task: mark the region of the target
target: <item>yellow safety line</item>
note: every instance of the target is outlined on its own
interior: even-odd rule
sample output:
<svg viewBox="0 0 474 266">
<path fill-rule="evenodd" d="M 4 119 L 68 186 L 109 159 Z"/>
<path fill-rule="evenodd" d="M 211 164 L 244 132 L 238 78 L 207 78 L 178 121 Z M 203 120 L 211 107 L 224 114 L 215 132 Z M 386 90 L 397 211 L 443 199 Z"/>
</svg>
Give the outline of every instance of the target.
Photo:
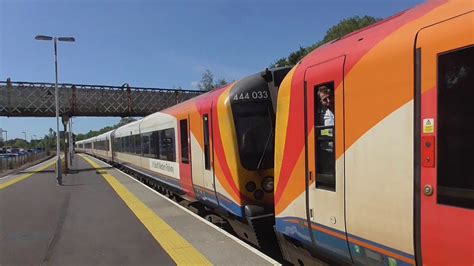
<svg viewBox="0 0 474 266">
<path fill-rule="evenodd" d="M 57 162 L 53 160 L 53 162 L 49 163 L 42 167 L 32 171 L 32 172 L 10 180 L 4 183 L 0 184 L 0 190 L 1 190 L 14 184 L 26 179 L 43 170 L 48 168 L 56 163 Z"/>
<path fill-rule="evenodd" d="M 99 172 L 128 206 L 156 240 L 178 265 L 213 265 L 210 261 L 197 250 L 187 241 L 182 237 L 153 211 L 142 202 L 113 176 L 105 171 L 99 171 Z M 100 166 L 90 159 L 82 155 L 79 155 L 94 168 L 100 168 Z"/>
</svg>

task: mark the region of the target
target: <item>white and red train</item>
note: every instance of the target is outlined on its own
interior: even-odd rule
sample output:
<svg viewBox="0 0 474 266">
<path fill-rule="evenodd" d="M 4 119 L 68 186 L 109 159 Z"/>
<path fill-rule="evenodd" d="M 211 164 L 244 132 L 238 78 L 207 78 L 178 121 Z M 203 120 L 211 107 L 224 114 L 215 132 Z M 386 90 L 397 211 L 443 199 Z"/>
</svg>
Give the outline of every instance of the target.
<svg viewBox="0 0 474 266">
<path fill-rule="evenodd" d="M 474 97 L 474 0 L 432 0 L 316 49 L 289 71 L 285 69 L 272 70 L 252 76 L 94 138 L 77 143 L 77 149 L 126 166 L 150 176 L 182 197 L 200 202 L 253 229 L 272 231 L 274 227 L 284 258 L 294 264 L 313 264 L 315 256 L 336 264 L 385 265 L 474 265 L 474 168 L 470 167 L 474 145 L 472 141 L 474 109 L 471 102 Z M 319 92 L 323 88 L 331 97 L 332 124 L 326 123 L 327 109 Z M 262 221 L 274 221 L 274 225 L 254 226 Z M 259 231 L 254 238 L 259 239 Z"/>
<path fill-rule="evenodd" d="M 280 68 L 266 71 L 243 79 L 230 85 L 207 93 L 172 107 L 93 138 L 76 142 L 76 150 L 88 153 L 139 174 L 159 188 L 189 201 L 201 203 L 205 208 L 218 214 L 231 223 L 234 231 L 252 243 L 261 246 L 263 241 L 261 233 L 272 229 L 274 222 L 273 194 L 274 188 L 273 168 L 274 146 L 275 111 L 278 86 L 290 68 Z"/>
</svg>

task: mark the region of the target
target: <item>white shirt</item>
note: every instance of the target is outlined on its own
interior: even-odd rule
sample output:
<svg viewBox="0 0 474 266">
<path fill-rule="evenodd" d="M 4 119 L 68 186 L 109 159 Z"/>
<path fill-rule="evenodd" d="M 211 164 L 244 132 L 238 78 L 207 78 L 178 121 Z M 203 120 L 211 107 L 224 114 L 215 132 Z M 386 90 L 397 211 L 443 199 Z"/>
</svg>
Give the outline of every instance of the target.
<svg viewBox="0 0 474 266">
<path fill-rule="evenodd" d="M 323 118 L 324 122 L 324 126 L 334 126 L 334 115 L 330 109 L 328 108 L 324 114 Z"/>
</svg>

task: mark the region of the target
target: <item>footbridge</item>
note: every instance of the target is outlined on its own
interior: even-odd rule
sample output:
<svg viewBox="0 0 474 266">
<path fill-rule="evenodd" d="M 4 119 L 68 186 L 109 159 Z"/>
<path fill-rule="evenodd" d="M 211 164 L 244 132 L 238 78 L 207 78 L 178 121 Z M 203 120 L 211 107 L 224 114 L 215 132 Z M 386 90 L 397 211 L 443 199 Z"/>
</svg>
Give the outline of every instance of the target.
<svg viewBox="0 0 474 266">
<path fill-rule="evenodd" d="M 199 95 L 204 91 L 168 89 L 156 88 L 146 88 L 132 87 L 127 84 L 120 86 L 86 85 L 82 84 L 67 84 L 63 83 L 58 85 L 59 97 L 59 108 L 60 116 L 97 116 L 101 117 L 108 116 L 124 117 L 131 116 L 145 116 L 161 110 Z M 13 82 L 8 78 L 6 82 L 0 81 L 0 116 L 19 117 L 55 117 L 55 88 L 54 83 L 28 82 Z"/>
</svg>

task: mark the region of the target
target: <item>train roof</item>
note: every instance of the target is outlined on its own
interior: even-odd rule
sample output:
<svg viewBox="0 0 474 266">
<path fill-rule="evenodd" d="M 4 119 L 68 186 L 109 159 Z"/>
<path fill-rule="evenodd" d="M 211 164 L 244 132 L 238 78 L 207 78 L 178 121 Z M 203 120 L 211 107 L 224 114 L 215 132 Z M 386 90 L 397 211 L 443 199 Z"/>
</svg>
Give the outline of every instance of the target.
<svg viewBox="0 0 474 266">
<path fill-rule="evenodd" d="M 139 130 L 139 125 L 143 119 L 143 118 L 138 120 L 127 124 L 120 127 L 115 130 L 114 135 L 114 136 L 119 137 L 124 136 L 128 136 L 131 134 L 138 134 Z"/>
<path fill-rule="evenodd" d="M 149 115 L 142 119 L 141 123 L 140 124 L 140 132 L 143 133 L 149 132 L 153 131 L 167 128 L 174 127 L 174 126 L 176 122 L 176 118 L 173 116 L 169 114 L 161 112 L 158 112 L 153 114 Z M 158 121 L 161 123 L 156 123 Z"/>
</svg>

